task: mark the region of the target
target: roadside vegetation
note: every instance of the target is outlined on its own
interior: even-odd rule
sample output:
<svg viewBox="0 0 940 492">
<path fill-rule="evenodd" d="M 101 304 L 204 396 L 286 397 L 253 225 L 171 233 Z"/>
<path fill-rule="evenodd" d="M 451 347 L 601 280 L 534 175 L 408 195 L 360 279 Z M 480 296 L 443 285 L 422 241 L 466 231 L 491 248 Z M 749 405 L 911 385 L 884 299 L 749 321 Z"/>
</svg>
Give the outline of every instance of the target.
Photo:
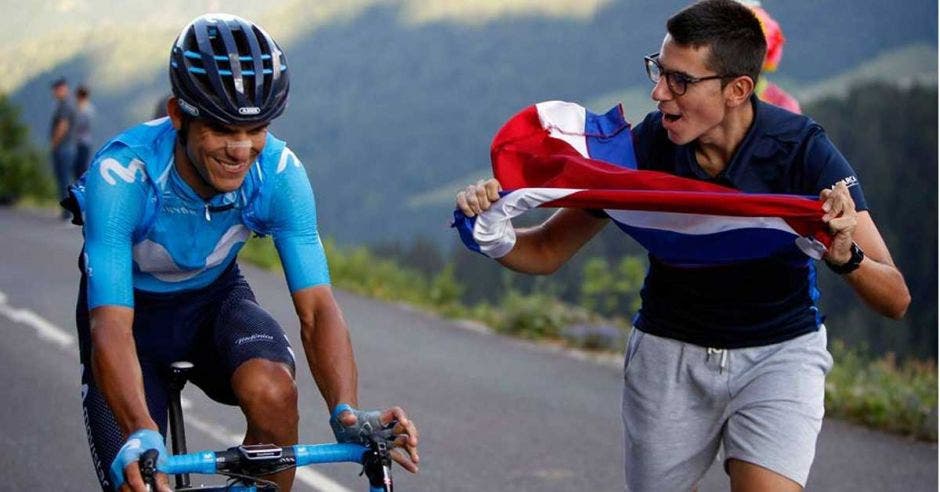
<svg viewBox="0 0 940 492">
<path fill-rule="evenodd" d="M 47 160 L 30 142 L 28 129 L 21 119 L 20 110 L 16 105 L 12 104 L 6 95 L 0 93 L 0 205 L 8 204 L 25 199 L 48 201 L 54 194 L 52 181 L 45 164 Z"/>
</svg>

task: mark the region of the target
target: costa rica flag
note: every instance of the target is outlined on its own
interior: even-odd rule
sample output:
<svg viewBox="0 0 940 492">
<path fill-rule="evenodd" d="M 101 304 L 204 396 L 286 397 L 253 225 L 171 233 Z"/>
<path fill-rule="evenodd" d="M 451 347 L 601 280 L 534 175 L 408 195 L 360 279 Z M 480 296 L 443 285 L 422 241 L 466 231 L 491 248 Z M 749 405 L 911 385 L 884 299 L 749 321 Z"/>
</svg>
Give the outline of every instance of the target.
<svg viewBox="0 0 940 492">
<path fill-rule="evenodd" d="M 527 107 L 507 121 L 494 137 L 491 148 L 491 158 L 494 176 L 505 190 L 502 197 L 481 215 L 471 218 L 456 210 L 454 224 L 467 248 L 498 258 L 511 250 L 514 238 L 511 219 L 533 208 L 577 208 L 603 210 L 615 223 L 659 260 L 673 265 L 694 266 L 717 265 L 789 254 L 821 259 L 831 241 L 818 197 L 775 194 L 753 194 L 714 184 L 654 171 L 637 170 L 630 125 L 626 122 L 620 105 L 601 115 L 592 113 L 576 103 L 549 101 Z"/>
</svg>

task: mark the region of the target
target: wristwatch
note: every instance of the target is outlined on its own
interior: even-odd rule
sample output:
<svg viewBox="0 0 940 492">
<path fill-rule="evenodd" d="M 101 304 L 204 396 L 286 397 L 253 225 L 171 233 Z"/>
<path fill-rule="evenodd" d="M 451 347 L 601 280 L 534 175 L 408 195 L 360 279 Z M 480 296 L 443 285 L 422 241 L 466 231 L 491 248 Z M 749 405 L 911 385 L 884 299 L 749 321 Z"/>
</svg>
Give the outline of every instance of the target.
<svg viewBox="0 0 940 492">
<path fill-rule="evenodd" d="M 859 267 L 864 258 L 864 253 L 858 245 L 853 242 L 850 249 L 851 253 L 850 259 L 845 263 L 840 265 L 834 264 L 826 260 L 827 266 L 834 272 L 838 274 L 843 275 L 853 272 Z"/>
</svg>

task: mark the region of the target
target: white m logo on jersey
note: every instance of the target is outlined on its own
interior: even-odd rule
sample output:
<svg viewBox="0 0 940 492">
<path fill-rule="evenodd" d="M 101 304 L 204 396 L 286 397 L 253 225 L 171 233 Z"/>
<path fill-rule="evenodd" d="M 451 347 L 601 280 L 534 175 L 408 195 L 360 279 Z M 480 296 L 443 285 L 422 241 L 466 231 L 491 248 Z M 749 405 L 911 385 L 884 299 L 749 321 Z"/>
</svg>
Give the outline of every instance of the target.
<svg viewBox="0 0 940 492">
<path fill-rule="evenodd" d="M 299 161 L 293 152 L 289 149 L 285 147 L 281 153 L 276 171 L 276 174 L 279 174 L 285 170 L 287 166 L 288 159 L 290 158 L 294 166 L 299 168 L 302 167 Z"/>
<path fill-rule="evenodd" d="M 127 183 L 132 183 L 135 181 L 137 172 L 140 171 L 145 181 L 146 177 L 143 162 L 137 159 L 133 159 L 127 167 L 122 166 L 120 162 L 113 158 L 107 158 L 101 162 L 100 169 L 100 173 L 103 179 L 109 184 L 113 186 L 117 183 L 113 175 L 115 174 Z"/>
</svg>

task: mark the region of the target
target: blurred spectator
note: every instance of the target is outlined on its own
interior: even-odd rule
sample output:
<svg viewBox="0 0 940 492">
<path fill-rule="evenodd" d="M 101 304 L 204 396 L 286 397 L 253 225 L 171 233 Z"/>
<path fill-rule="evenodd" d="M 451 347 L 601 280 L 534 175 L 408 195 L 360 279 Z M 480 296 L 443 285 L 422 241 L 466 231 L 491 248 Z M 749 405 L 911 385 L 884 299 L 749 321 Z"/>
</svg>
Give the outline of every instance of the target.
<svg viewBox="0 0 940 492">
<path fill-rule="evenodd" d="M 75 122 L 75 131 L 77 142 L 75 159 L 72 171 L 74 179 L 77 179 L 87 170 L 92 149 L 92 126 L 95 116 L 95 109 L 90 100 L 90 92 L 87 86 L 81 85 L 75 91 L 77 111 Z"/>
<path fill-rule="evenodd" d="M 70 93 L 68 84 L 64 76 L 54 81 L 51 87 L 53 96 L 56 101 L 50 124 L 50 145 L 52 164 L 57 183 L 57 191 L 60 199 L 65 198 L 72 173 L 73 165 L 75 161 L 76 147 L 75 127 L 76 111 L 70 99 Z M 69 212 L 63 211 L 62 218 L 67 221 L 70 217 Z"/>
<path fill-rule="evenodd" d="M 169 94 L 165 94 L 156 104 L 154 112 L 153 119 L 156 119 L 164 117 L 168 115 L 167 110 L 167 105 L 169 98 L 173 95 Z"/>
</svg>

